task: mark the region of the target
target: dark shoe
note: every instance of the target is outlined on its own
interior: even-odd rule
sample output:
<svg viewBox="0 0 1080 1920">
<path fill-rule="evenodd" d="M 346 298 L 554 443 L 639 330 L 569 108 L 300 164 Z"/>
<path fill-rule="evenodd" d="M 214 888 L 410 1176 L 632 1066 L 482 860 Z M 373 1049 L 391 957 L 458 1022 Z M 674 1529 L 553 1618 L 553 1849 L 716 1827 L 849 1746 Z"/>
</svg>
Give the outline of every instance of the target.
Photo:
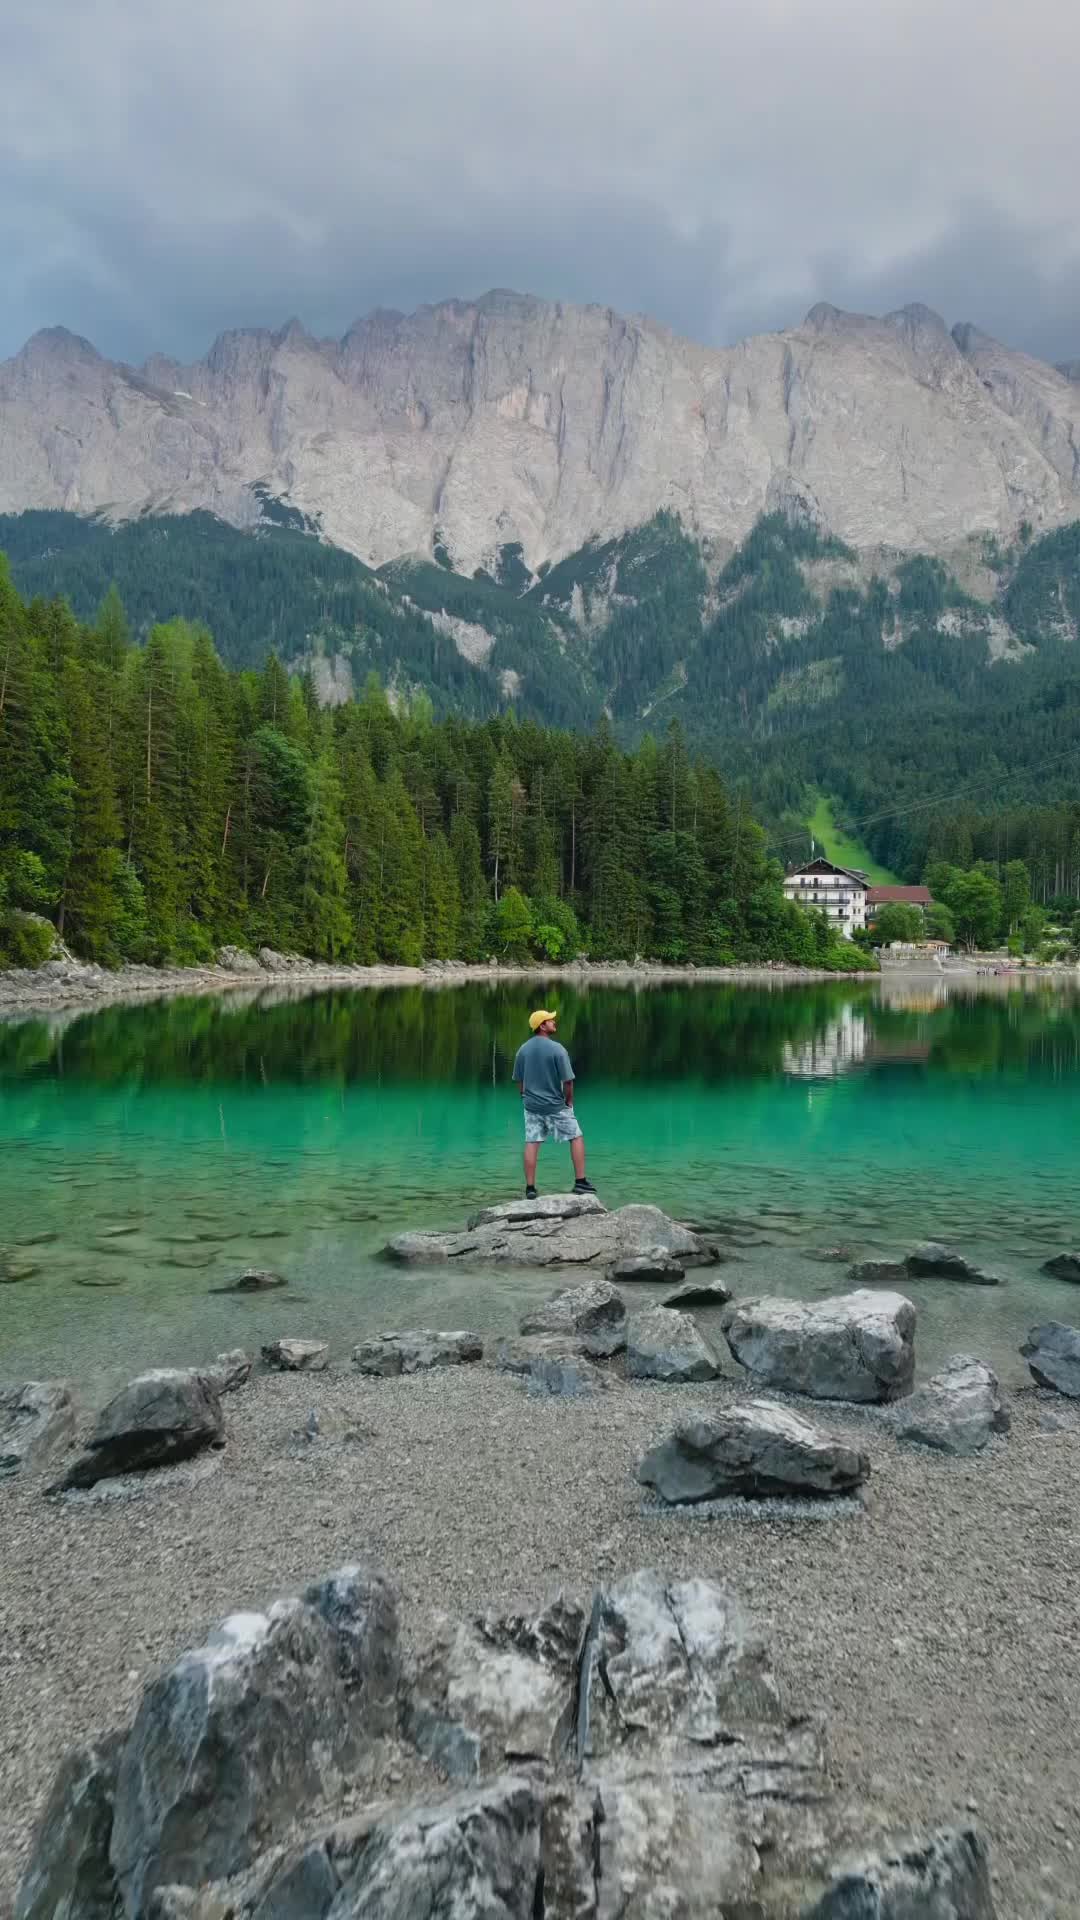
<svg viewBox="0 0 1080 1920">
<path fill-rule="evenodd" d="M 537 1188 L 531 1185 L 526 1187 L 525 1192 L 525 1196 L 526 1200 L 533 1200 L 538 1198 Z"/>
<path fill-rule="evenodd" d="M 585 1178 L 575 1181 L 573 1189 L 573 1194 L 596 1194 L 596 1189 L 588 1179 Z"/>
</svg>

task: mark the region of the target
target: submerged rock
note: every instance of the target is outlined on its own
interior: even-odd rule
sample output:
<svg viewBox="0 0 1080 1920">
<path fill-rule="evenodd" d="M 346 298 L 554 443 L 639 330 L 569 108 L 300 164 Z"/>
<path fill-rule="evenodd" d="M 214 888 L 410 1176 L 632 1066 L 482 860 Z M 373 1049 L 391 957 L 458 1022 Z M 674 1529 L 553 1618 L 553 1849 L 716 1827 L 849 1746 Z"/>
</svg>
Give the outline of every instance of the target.
<svg viewBox="0 0 1080 1920">
<path fill-rule="evenodd" d="M 76 1410 L 70 1383 L 62 1380 L 29 1381 L 9 1388 L 0 1387 L 0 1478 L 43 1464 L 71 1442 L 74 1434 Z"/>
<path fill-rule="evenodd" d="M 483 1342 L 479 1335 L 470 1331 L 440 1331 L 421 1329 L 401 1332 L 388 1332 L 358 1344 L 352 1352 L 352 1363 L 361 1373 L 388 1377 L 477 1362 L 483 1357 Z"/>
<path fill-rule="evenodd" d="M 954 1355 L 924 1387 L 911 1395 L 894 1416 L 898 1436 L 951 1454 L 968 1455 L 984 1448 L 992 1434 L 1008 1432 L 1011 1418 L 1002 1403 L 997 1377 L 987 1365 L 967 1355 Z"/>
<path fill-rule="evenodd" d="M 913 1278 L 942 1278 L 980 1285 L 1000 1285 L 1000 1276 L 989 1273 L 960 1254 L 938 1243 L 926 1242 L 907 1255 L 904 1263 L 908 1275 Z"/>
<path fill-rule="evenodd" d="M 1050 1322 L 1034 1327 L 1020 1350 L 1036 1383 L 1072 1398 L 1080 1398 L 1080 1331 L 1064 1323 Z"/>
<path fill-rule="evenodd" d="M 124 1387 L 100 1413 L 86 1446 L 53 1490 L 90 1487 L 101 1479 L 176 1463 L 224 1440 L 225 1428 L 218 1394 L 209 1378 L 197 1369 L 156 1369 L 138 1376 Z"/>
<path fill-rule="evenodd" d="M 626 1342 L 627 1313 L 626 1304 L 618 1290 L 606 1279 L 595 1278 L 556 1292 L 544 1303 L 527 1311 L 519 1322 L 522 1335 L 555 1334 L 580 1336 L 583 1351 L 594 1357 L 604 1357 L 622 1349 Z"/>
<path fill-rule="evenodd" d="M 268 1270 L 248 1269 L 236 1279 L 221 1287 L 211 1290 L 217 1293 L 257 1293 L 280 1289 L 287 1286 L 287 1280 L 278 1274 Z"/>
<path fill-rule="evenodd" d="M 869 1260 L 856 1263 L 849 1268 L 848 1278 L 858 1286 L 899 1287 L 908 1279 L 921 1278 L 949 1279 L 969 1284 L 993 1286 L 1001 1284 L 1000 1276 L 987 1272 L 959 1253 L 935 1242 L 925 1242 L 897 1260 Z"/>
<path fill-rule="evenodd" d="M 988 1849 L 982 1836 L 972 1828 L 943 1830 L 925 1842 L 914 1842 L 900 1851 L 874 1854 L 840 1870 L 822 1898 L 804 1912 L 804 1920 L 995 1920 Z"/>
<path fill-rule="evenodd" d="M 327 1369 L 329 1361 L 329 1343 L 295 1338 L 283 1338 L 263 1346 L 261 1350 L 263 1362 L 270 1368 L 280 1371 L 322 1372 Z"/>
<path fill-rule="evenodd" d="M 427 1264 L 453 1259 L 527 1266 L 587 1265 L 605 1269 L 623 1258 L 642 1254 L 672 1256 L 681 1265 L 710 1263 L 715 1256 L 705 1241 L 652 1206 L 631 1205 L 609 1213 L 595 1195 L 544 1196 L 535 1201 L 521 1200 L 482 1210 L 473 1217 L 465 1231 L 440 1233 L 408 1233 L 395 1237 L 384 1250 L 387 1256 L 402 1262 Z"/>
<path fill-rule="evenodd" d="M 870 1470 L 868 1456 L 848 1441 L 826 1433 L 791 1410 L 760 1400 L 681 1422 L 668 1439 L 649 1451 L 638 1466 L 638 1480 L 654 1489 L 669 1504 L 691 1503 L 734 1494 L 761 1498 L 782 1495 L 829 1495 L 849 1493 L 868 1478 Z"/>
<path fill-rule="evenodd" d="M 628 1321 L 626 1340 L 627 1350 L 626 1371 L 629 1378 L 646 1378 L 672 1382 L 699 1382 L 716 1378 L 721 1373 L 717 1355 L 690 1315 L 669 1307 L 653 1306 L 633 1314 Z"/>
<path fill-rule="evenodd" d="M 733 1358 L 746 1368 L 755 1384 L 818 1398 L 886 1403 L 910 1392 L 913 1378 L 916 1313 L 912 1302 L 899 1293 L 859 1290 L 811 1303 L 770 1296 L 740 1301 L 726 1310 L 722 1324 Z"/>
<path fill-rule="evenodd" d="M 1043 1263 L 1041 1271 L 1056 1278 L 1071 1282 L 1080 1283 L 1080 1251 L 1068 1251 L 1054 1256 Z"/>
</svg>

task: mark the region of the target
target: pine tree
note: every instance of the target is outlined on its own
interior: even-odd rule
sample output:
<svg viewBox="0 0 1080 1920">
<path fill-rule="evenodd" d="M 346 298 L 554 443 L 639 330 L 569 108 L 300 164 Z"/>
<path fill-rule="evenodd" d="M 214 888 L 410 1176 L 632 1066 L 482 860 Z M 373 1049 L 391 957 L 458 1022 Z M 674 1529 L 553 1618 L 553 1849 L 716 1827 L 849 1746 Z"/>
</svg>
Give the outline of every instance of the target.
<svg viewBox="0 0 1080 1920">
<path fill-rule="evenodd" d="M 456 866 L 460 907 L 460 924 L 458 958 L 475 962 L 484 958 L 484 941 L 488 917 L 489 895 L 484 874 L 479 834 L 472 820 L 464 812 L 458 812 L 453 819 L 450 842 Z"/>
<path fill-rule="evenodd" d="M 349 958 L 353 947 L 353 927 L 348 905 L 348 878 L 344 855 L 344 833 L 341 786 L 334 755 L 328 750 L 317 759 L 312 774 L 311 799 L 301 865 L 299 937 L 301 951 L 330 962 Z"/>
<path fill-rule="evenodd" d="M 113 786 L 112 773 L 84 669 L 74 660 L 67 661 L 62 674 L 62 695 L 67 724 L 74 803 L 69 859 L 61 881 L 56 915 L 60 937 L 71 940 L 79 952 L 100 963 L 114 966 L 122 957 L 118 937 L 122 915 L 118 882 L 121 824 Z"/>
</svg>

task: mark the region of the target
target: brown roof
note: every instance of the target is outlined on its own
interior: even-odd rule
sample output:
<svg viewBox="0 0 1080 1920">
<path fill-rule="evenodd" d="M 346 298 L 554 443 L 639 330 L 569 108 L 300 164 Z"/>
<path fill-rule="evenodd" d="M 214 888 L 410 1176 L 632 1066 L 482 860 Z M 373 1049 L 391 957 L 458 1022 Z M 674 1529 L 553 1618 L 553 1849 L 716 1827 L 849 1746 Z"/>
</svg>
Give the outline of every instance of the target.
<svg viewBox="0 0 1080 1920">
<path fill-rule="evenodd" d="M 902 903 L 925 907 L 933 904 L 932 894 L 925 885 L 906 886 L 902 885 L 872 886 L 868 892 L 867 907 L 889 903 Z"/>
</svg>

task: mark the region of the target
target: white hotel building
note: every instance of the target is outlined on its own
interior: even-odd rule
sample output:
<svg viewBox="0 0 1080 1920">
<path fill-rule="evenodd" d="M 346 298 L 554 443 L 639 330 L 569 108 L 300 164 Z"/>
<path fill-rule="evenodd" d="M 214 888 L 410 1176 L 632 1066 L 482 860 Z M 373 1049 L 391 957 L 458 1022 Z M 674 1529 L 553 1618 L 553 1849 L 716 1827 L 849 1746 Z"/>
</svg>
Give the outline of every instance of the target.
<svg viewBox="0 0 1080 1920">
<path fill-rule="evenodd" d="M 787 874 L 783 884 L 784 896 L 810 911 L 824 912 L 831 925 L 849 939 L 855 930 L 866 927 L 866 909 L 869 880 L 863 872 L 838 866 L 821 856 Z"/>
</svg>

